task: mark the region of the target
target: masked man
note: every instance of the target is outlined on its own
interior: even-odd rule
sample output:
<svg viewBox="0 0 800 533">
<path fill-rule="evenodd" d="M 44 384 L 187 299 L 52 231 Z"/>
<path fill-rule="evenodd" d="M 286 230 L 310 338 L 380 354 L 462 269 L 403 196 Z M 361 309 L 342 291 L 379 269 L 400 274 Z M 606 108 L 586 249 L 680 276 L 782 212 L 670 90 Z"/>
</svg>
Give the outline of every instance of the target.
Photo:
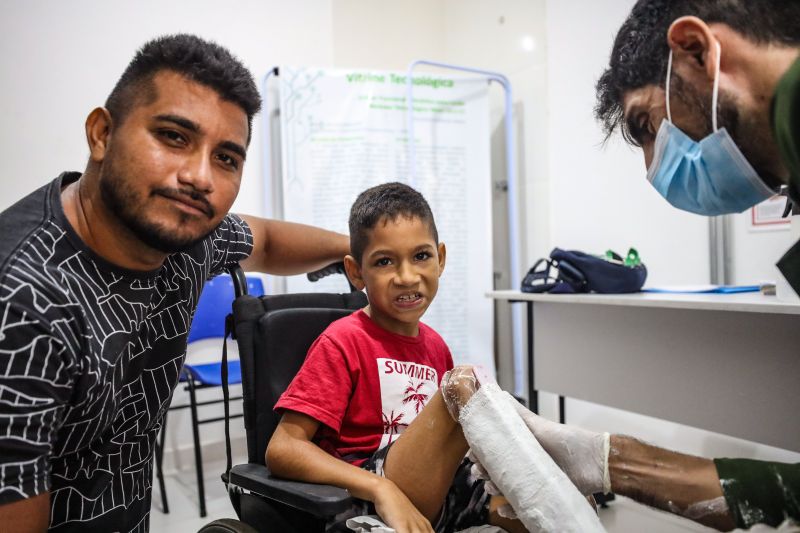
<svg viewBox="0 0 800 533">
<path fill-rule="evenodd" d="M 648 180 L 663 197 L 678 209 L 709 216 L 741 212 L 772 196 L 784 185 L 796 204 L 800 199 L 800 3 L 775 0 L 655 0 L 638 2 L 616 37 L 610 64 L 598 82 L 596 114 L 608 136 L 619 128 L 627 141 L 643 149 Z M 800 294 L 800 244 L 795 245 L 777 264 L 795 291 Z"/>
<path fill-rule="evenodd" d="M 609 135 L 619 128 L 627 141 L 643 149 L 648 179 L 664 198 L 679 209 L 710 216 L 740 212 L 773 195 L 781 185 L 787 185 L 792 199 L 800 203 L 800 2 L 771 0 L 639 0 L 616 36 L 609 67 L 598 81 L 596 113 Z M 800 464 L 786 464 L 740 459 L 703 459 L 660 449 L 624 436 L 592 433 L 547 421 L 519 406 L 520 414 L 545 449 L 585 494 L 608 490 L 722 530 L 762 523 L 777 526 L 788 517 L 800 522 Z M 800 242 L 782 258 L 777 265 L 796 292 L 800 293 Z"/>
<path fill-rule="evenodd" d="M 118 81 L 103 108 L 95 108 L 86 119 L 85 130 L 90 156 L 84 172 L 65 172 L 0 215 L 0 531 L 148 531 L 154 443 L 184 362 L 189 327 L 204 282 L 239 261 L 245 269 L 282 274 L 304 273 L 340 259 L 350 251 L 348 237 L 306 226 L 228 214 L 239 190 L 253 118 L 260 108 L 260 98 L 250 72 L 223 47 L 189 35 L 176 35 L 153 40 L 140 49 Z"/>
</svg>

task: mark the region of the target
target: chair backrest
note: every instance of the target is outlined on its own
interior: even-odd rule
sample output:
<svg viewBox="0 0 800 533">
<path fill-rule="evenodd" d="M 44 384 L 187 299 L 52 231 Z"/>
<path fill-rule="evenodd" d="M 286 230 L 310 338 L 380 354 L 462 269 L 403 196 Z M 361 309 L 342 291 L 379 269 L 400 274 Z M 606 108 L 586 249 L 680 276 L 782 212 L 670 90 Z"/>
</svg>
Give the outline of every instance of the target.
<svg viewBox="0 0 800 533">
<path fill-rule="evenodd" d="M 264 464 L 266 447 L 280 419 L 280 415 L 274 412 L 273 407 L 301 366 L 311 345 L 330 323 L 368 305 L 366 295 L 360 292 L 345 294 L 316 293 L 276 295 L 257 297 L 246 295 L 238 297 L 234 303 L 234 327 L 239 349 L 242 377 L 244 419 L 247 436 L 248 462 Z"/>
<path fill-rule="evenodd" d="M 188 343 L 208 338 L 220 338 L 224 336 L 225 318 L 231 311 L 231 306 L 235 297 L 234 284 L 230 275 L 224 274 L 215 277 L 207 281 L 204 286 L 193 318 L 188 337 Z M 248 293 L 257 296 L 264 295 L 263 283 L 261 277 L 246 276 Z"/>
</svg>

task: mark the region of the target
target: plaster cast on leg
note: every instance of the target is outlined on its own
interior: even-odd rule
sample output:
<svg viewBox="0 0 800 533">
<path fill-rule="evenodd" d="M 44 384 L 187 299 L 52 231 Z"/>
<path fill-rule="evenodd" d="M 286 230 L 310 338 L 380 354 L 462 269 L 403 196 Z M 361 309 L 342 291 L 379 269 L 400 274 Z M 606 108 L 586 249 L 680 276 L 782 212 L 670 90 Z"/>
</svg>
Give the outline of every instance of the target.
<svg viewBox="0 0 800 533">
<path fill-rule="evenodd" d="M 459 413 L 459 421 L 472 451 L 486 470 L 494 483 L 511 504 L 518 518 L 529 531 L 546 533 L 555 532 L 572 532 L 591 533 L 604 531 L 597 516 L 587 504 L 585 499 L 533 436 L 514 409 L 510 407 L 502 392 L 496 384 L 488 383 L 481 386 Z"/>
</svg>

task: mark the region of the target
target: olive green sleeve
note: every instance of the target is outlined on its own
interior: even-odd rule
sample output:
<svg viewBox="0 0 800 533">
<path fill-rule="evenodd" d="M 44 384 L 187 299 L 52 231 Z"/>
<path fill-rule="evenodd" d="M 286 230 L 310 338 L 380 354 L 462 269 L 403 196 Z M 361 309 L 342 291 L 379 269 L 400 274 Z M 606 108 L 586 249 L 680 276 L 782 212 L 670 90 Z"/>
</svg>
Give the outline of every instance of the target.
<svg viewBox="0 0 800 533">
<path fill-rule="evenodd" d="M 795 203 L 800 203 L 800 58 L 798 58 L 782 77 L 777 86 L 772 100 L 771 119 L 774 137 L 782 158 L 789 171 L 789 194 Z M 782 257 L 777 266 L 794 290 L 800 295 L 800 241 Z"/>
<path fill-rule="evenodd" d="M 778 82 L 771 105 L 771 119 L 774 137 L 782 158 L 789 171 L 789 189 L 790 195 L 796 201 L 800 201 L 800 57 L 790 67 Z"/>
<path fill-rule="evenodd" d="M 794 464 L 770 462 L 746 459 L 714 459 L 724 496 L 737 527 L 748 528 L 757 523 L 762 523 L 777 527 L 788 517 L 800 523 L 800 463 Z"/>
</svg>

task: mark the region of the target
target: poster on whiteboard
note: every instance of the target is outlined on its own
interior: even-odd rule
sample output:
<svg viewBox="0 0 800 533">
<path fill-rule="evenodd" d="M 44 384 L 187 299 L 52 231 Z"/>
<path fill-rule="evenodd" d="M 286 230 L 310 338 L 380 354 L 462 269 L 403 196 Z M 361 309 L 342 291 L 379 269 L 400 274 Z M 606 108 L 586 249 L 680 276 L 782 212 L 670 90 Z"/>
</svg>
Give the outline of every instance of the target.
<svg viewBox="0 0 800 533">
<path fill-rule="evenodd" d="M 414 186 L 427 198 L 434 214 L 440 239 L 447 247 L 447 262 L 436 298 L 422 320 L 439 332 L 448 344 L 457 363 L 480 364 L 493 371 L 493 305 L 485 295 L 492 287 L 490 140 L 487 79 L 422 74 L 414 75 L 414 128 L 417 168 Z M 283 218 L 346 233 L 349 211 L 358 194 L 371 186 L 390 181 L 409 183 L 407 123 L 406 73 L 384 71 L 280 67 L 281 146 Z M 302 276 L 288 278 L 287 287 L 290 292 L 328 291 L 341 292 L 347 284 L 337 275 L 312 284 Z"/>
</svg>

